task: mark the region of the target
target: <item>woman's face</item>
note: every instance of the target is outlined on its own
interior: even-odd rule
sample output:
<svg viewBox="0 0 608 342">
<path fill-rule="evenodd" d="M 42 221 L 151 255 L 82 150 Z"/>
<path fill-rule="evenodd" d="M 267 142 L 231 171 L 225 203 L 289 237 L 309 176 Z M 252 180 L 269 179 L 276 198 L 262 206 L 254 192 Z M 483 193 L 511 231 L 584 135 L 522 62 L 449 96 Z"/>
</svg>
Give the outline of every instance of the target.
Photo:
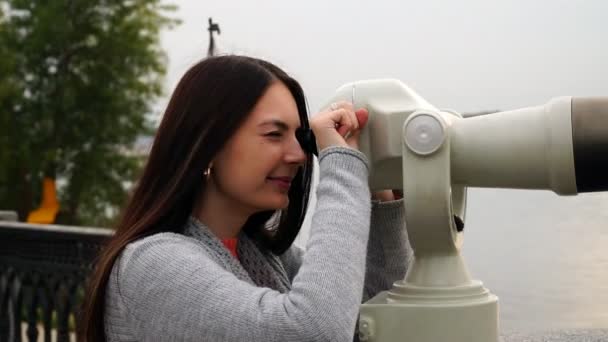
<svg viewBox="0 0 608 342">
<path fill-rule="evenodd" d="M 275 81 L 260 99 L 245 121 L 214 159 L 211 176 L 215 192 L 226 199 L 244 209 L 253 212 L 286 208 L 289 202 L 288 193 L 291 181 L 306 160 L 306 156 L 295 136 L 295 130 L 301 126 L 296 103 L 287 87 L 281 82 Z"/>
</svg>

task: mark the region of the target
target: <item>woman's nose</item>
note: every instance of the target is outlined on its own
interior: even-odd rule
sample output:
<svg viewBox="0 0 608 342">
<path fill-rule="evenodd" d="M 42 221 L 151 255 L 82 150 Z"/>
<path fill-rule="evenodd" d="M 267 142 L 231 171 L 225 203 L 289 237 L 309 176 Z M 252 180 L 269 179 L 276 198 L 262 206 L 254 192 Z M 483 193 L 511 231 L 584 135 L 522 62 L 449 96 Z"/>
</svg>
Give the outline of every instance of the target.
<svg viewBox="0 0 608 342">
<path fill-rule="evenodd" d="M 302 164 L 306 161 L 306 154 L 298 141 L 294 136 L 289 145 L 288 150 L 285 156 L 286 161 L 289 163 Z"/>
</svg>

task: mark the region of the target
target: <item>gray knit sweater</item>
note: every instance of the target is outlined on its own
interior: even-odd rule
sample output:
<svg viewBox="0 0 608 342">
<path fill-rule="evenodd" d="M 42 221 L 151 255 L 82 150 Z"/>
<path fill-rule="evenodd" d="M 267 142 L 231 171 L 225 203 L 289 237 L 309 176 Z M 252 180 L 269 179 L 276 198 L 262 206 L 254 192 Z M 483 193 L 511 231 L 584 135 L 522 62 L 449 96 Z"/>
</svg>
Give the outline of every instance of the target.
<svg viewBox="0 0 608 342">
<path fill-rule="evenodd" d="M 352 341 L 360 303 L 381 291 L 388 289 L 395 280 L 403 278 L 410 253 L 404 222 L 403 201 L 370 204 L 370 193 L 367 185 L 368 169 L 366 157 L 358 151 L 340 147 L 332 147 L 322 151 L 319 156 L 320 177 L 317 192 L 317 203 L 311 223 L 311 233 L 304 252 L 293 245 L 284 255 L 276 256 L 260 248 L 244 234 L 239 235 L 238 248 L 239 261 L 233 257 L 217 238 L 199 221 L 191 217 L 181 234 L 159 233 L 129 244 L 121 254 L 113 268 L 106 291 L 105 324 L 108 341 Z"/>
</svg>

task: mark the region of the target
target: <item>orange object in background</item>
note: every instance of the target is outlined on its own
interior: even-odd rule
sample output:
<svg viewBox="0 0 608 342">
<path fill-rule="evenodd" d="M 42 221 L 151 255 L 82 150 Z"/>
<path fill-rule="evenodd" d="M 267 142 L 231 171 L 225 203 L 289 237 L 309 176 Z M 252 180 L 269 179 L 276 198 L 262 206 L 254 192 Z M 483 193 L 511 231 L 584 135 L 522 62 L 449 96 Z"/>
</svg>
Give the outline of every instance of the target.
<svg viewBox="0 0 608 342">
<path fill-rule="evenodd" d="M 39 208 L 30 212 L 27 218 L 27 222 L 29 223 L 50 224 L 55 222 L 56 217 L 59 210 L 59 204 L 56 195 L 56 189 L 55 180 L 46 176 L 43 180 L 43 185 L 42 202 Z"/>
</svg>

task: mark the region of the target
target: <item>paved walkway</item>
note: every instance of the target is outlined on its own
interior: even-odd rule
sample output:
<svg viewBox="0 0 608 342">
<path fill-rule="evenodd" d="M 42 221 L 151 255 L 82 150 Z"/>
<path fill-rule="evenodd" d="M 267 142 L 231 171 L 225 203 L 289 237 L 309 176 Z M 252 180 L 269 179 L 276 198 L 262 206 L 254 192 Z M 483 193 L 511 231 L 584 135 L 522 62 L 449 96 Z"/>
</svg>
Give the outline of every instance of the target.
<svg viewBox="0 0 608 342">
<path fill-rule="evenodd" d="M 520 334 L 516 333 L 504 335 L 501 341 L 504 342 L 608 342 L 608 329 L 598 329 L 596 330 L 563 330 L 551 332 L 528 334 Z"/>
<path fill-rule="evenodd" d="M 608 329 L 599 329 L 595 330 L 563 330 L 551 332 L 524 334 L 516 333 L 506 334 L 501 337 L 501 342 L 608 342 Z M 22 341 L 27 341 L 26 333 L 26 324 L 22 324 Z M 42 326 L 38 326 L 39 335 L 38 336 L 38 341 L 43 342 L 43 335 Z M 52 330 L 52 341 L 56 341 L 56 331 Z M 70 337 L 70 341 L 76 341 L 75 335 L 71 332 Z"/>
</svg>

